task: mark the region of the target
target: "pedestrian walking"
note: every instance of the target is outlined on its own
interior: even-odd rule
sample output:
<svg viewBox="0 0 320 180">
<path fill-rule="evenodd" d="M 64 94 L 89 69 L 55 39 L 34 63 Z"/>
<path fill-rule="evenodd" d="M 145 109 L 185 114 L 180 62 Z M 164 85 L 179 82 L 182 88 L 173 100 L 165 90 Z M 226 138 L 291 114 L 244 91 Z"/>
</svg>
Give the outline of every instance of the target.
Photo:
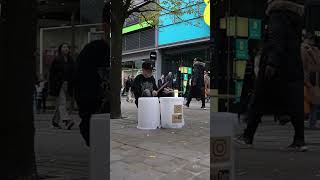
<svg viewBox="0 0 320 180">
<path fill-rule="evenodd" d="M 142 65 L 142 74 L 138 75 L 135 79 L 133 83 L 132 90 L 134 93 L 135 99 L 135 103 L 138 108 L 138 99 L 141 97 L 154 97 L 158 96 L 158 91 L 157 93 L 158 88 L 156 84 L 155 78 L 153 77 L 152 73 L 153 69 L 153 65 L 149 62 L 144 62 Z"/>
<path fill-rule="evenodd" d="M 43 80 L 41 81 L 40 85 L 43 87 L 42 92 L 42 111 L 45 112 L 46 112 L 47 107 L 46 103 L 48 96 L 48 89 L 49 91 L 48 86 L 47 75 L 45 75 Z"/>
<path fill-rule="evenodd" d="M 302 19 L 304 6 L 294 1 L 286 0 L 269 0 L 266 12 L 268 19 L 267 36 L 264 43 L 264 47 L 260 64 L 260 68 L 255 87 L 255 92 L 252 105 L 249 111 L 248 123 L 243 135 L 236 140 L 242 144 L 252 145 L 257 128 L 263 115 L 270 112 L 281 115 L 288 115 L 294 127 L 295 132 L 292 144 L 286 147 L 291 150 L 302 151 L 307 151 L 304 134 L 304 124 L 303 99 L 304 95 L 303 91 L 304 77 L 303 69 L 300 52 L 302 25 Z"/>
<path fill-rule="evenodd" d="M 163 73 L 158 81 L 158 88 L 162 87 L 164 85 L 165 81 L 165 76 Z"/>
<path fill-rule="evenodd" d="M 76 100 L 79 110 L 79 115 L 81 119 L 79 126 L 81 134 L 87 146 L 90 146 L 90 124 L 91 118 L 93 114 L 99 114 L 110 113 L 110 75 L 109 77 L 110 69 L 110 40 L 107 36 L 103 36 L 103 39 L 93 41 L 87 44 L 82 50 L 79 55 L 77 59 L 77 66 L 75 76 L 75 94 Z M 103 9 L 102 20 L 102 27 L 106 35 L 110 33 L 110 4 L 105 4 Z"/>
<path fill-rule="evenodd" d="M 204 74 L 205 89 L 205 97 L 207 102 L 211 101 L 210 100 L 210 77 L 208 72 L 206 70 Z"/>
<path fill-rule="evenodd" d="M 172 76 L 172 72 L 170 72 L 162 79 L 164 79 L 163 84 L 161 79 L 161 82 L 158 82 L 158 89 L 160 89 L 158 95 L 158 97 L 174 97 L 173 82 Z"/>
<path fill-rule="evenodd" d="M 65 123 L 66 127 L 70 130 L 74 124 L 74 123 L 69 114 L 68 109 L 70 106 L 70 99 L 73 95 L 73 79 L 75 64 L 70 54 L 69 45 L 66 43 L 64 43 L 59 46 L 58 51 L 58 55 L 55 59 L 51 65 L 50 69 L 49 92 L 50 95 L 56 97 L 56 109 L 52 121 L 52 126 L 61 129 L 61 124 L 60 126 L 61 121 Z"/>
<path fill-rule="evenodd" d="M 132 89 L 134 78 L 133 74 L 132 76 L 128 76 L 128 80 L 126 84 L 127 90 L 127 102 L 133 102 L 133 96 Z"/>
<path fill-rule="evenodd" d="M 320 62 L 320 51 L 315 42 L 315 38 L 311 33 L 307 33 L 307 34 L 301 46 L 301 55 L 303 63 L 305 78 L 304 84 L 305 86 L 305 111 L 310 110 L 309 122 L 309 126 L 312 130 L 316 128 L 317 115 L 320 110 L 320 89 L 319 84 Z"/>
<path fill-rule="evenodd" d="M 35 85 L 35 94 L 36 108 L 36 112 L 39 114 L 41 111 L 42 102 L 43 98 L 43 88 L 40 83 L 40 80 L 38 80 Z"/>
<path fill-rule="evenodd" d="M 185 105 L 188 109 L 192 98 L 201 98 L 202 104 L 201 108 L 204 110 L 206 110 L 205 103 L 205 86 L 204 77 L 205 65 L 200 58 L 195 58 L 193 64 L 193 74 L 191 80 L 191 84 L 189 93 L 186 105 Z"/>
</svg>

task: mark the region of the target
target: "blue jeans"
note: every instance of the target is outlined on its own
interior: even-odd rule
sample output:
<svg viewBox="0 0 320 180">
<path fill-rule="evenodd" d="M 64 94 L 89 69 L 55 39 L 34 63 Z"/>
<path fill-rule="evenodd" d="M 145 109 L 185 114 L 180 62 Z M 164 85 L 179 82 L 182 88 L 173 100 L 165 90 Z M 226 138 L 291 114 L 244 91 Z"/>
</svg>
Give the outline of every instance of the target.
<svg viewBox="0 0 320 180">
<path fill-rule="evenodd" d="M 317 119 L 317 115 L 319 111 L 320 113 L 320 105 L 311 104 L 310 107 L 310 118 L 309 125 L 312 129 L 312 127 L 316 127 Z"/>
</svg>

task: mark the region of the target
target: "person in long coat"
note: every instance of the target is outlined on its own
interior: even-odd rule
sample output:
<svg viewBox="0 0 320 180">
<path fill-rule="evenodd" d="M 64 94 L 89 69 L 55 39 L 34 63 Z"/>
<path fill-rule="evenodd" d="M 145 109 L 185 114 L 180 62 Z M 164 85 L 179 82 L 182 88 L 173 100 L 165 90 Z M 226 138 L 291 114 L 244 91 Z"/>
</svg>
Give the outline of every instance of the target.
<svg viewBox="0 0 320 180">
<path fill-rule="evenodd" d="M 202 104 L 201 108 L 205 110 L 206 109 L 205 104 L 205 84 L 204 77 L 205 65 L 200 58 L 196 58 L 194 59 L 193 68 L 193 74 L 192 76 L 190 89 L 186 105 L 184 106 L 189 107 L 192 98 L 201 98 Z"/>
<path fill-rule="evenodd" d="M 61 129 L 60 122 L 63 121 L 66 123 L 68 130 L 75 124 L 71 119 L 67 110 L 69 104 L 68 99 L 73 96 L 74 86 L 73 82 L 73 78 L 75 67 L 75 63 L 72 58 L 70 54 L 69 45 L 64 43 L 59 46 L 58 51 L 58 55 L 55 59 L 51 65 L 50 69 L 49 80 L 49 94 L 56 98 L 56 110 L 52 120 L 52 125 L 57 128 Z"/>
<path fill-rule="evenodd" d="M 80 132 L 85 140 L 88 147 L 90 144 L 89 137 L 90 133 L 89 129 L 91 116 L 96 113 L 110 113 L 110 103 L 106 93 L 110 88 L 109 79 L 108 68 L 110 68 L 110 56 L 109 45 L 103 40 L 96 40 L 86 45 L 79 55 L 77 61 L 77 67 L 75 80 L 76 84 L 76 99 L 79 110 L 79 115 L 81 119 L 80 128 Z"/>
<path fill-rule="evenodd" d="M 254 136 L 263 114 L 270 113 L 275 113 L 281 115 L 289 115 L 294 128 L 295 132 L 292 144 L 287 147 L 291 150 L 306 151 L 307 147 L 305 143 L 304 130 L 304 114 L 303 110 L 304 90 L 304 75 L 300 52 L 301 39 L 302 35 L 302 17 L 304 13 L 304 6 L 296 1 L 286 0 L 269 0 L 266 12 L 268 18 L 267 36 L 264 43 L 264 47 L 262 57 L 260 64 L 260 68 L 255 87 L 255 92 L 252 108 L 250 109 L 247 127 L 242 136 L 238 138 L 238 142 L 249 145 L 253 143 Z"/>
</svg>

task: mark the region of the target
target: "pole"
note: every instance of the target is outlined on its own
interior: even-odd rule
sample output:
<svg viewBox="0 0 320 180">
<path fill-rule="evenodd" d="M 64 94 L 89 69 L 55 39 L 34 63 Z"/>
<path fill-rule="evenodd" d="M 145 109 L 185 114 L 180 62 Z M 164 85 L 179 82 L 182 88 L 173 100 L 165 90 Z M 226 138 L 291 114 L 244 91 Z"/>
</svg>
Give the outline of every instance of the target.
<svg viewBox="0 0 320 180">
<path fill-rule="evenodd" d="M 44 52 L 43 47 L 43 28 L 41 28 L 40 31 L 40 40 L 39 38 L 40 44 L 39 42 L 40 46 L 40 58 L 39 67 L 39 71 L 40 75 L 43 75 L 43 60 L 44 62 L 43 55 Z"/>
</svg>

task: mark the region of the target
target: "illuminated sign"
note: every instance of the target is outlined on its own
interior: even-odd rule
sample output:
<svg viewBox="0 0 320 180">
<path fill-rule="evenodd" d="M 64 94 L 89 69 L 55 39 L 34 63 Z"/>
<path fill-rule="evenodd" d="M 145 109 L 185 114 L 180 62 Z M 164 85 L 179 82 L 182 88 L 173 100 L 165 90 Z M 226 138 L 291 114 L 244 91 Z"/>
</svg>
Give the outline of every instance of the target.
<svg viewBox="0 0 320 180">
<path fill-rule="evenodd" d="M 204 0 L 207 6 L 206 6 L 203 16 L 205 22 L 209 27 L 210 25 L 210 0 Z"/>
<path fill-rule="evenodd" d="M 150 27 L 150 24 L 146 22 L 142 22 L 144 23 L 132 25 L 127 27 L 123 28 L 123 34 L 129 33 L 130 32 L 137 31 L 137 30 L 145 28 Z"/>
</svg>

